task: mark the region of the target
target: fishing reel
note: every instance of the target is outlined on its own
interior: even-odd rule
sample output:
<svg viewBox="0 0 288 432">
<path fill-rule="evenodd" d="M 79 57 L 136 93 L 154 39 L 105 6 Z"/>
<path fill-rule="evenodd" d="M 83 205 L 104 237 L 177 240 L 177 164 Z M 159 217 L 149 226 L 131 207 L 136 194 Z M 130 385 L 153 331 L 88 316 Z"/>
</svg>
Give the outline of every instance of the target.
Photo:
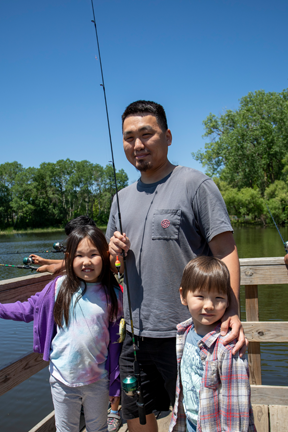
<svg viewBox="0 0 288 432">
<path fill-rule="evenodd" d="M 30 265 L 34 263 L 32 258 L 30 257 L 25 257 L 23 260 L 23 264 L 26 265 Z"/>
<path fill-rule="evenodd" d="M 127 377 L 123 379 L 122 384 L 122 388 L 126 394 L 128 396 L 133 397 L 136 395 L 137 387 L 138 387 L 137 378 L 134 376 L 128 375 Z"/>
<path fill-rule="evenodd" d="M 34 262 L 32 258 L 30 257 L 25 257 L 23 260 L 23 262 L 24 266 L 19 266 L 18 268 L 30 269 L 32 272 L 37 270 L 38 267 L 31 266 Z"/>
<path fill-rule="evenodd" d="M 284 244 L 284 247 L 287 255 L 288 252 L 288 242 L 287 240 Z"/>
<path fill-rule="evenodd" d="M 134 361 L 134 375 L 129 375 L 123 379 L 122 384 L 122 388 L 128 397 L 136 397 L 137 399 L 136 403 L 138 407 L 139 420 L 141 425 L 146 425 L 146 415 L 144 401 L 141 389 L 139 365 L 137 361 Z"/>
<path fill-rule="evenodd" d="M 57 252 L 65 252 L 66 248 L 65 247 L 62 243 L 58 242 L 55 242 L 53 245 L 53 249 Z"/>
</svg>

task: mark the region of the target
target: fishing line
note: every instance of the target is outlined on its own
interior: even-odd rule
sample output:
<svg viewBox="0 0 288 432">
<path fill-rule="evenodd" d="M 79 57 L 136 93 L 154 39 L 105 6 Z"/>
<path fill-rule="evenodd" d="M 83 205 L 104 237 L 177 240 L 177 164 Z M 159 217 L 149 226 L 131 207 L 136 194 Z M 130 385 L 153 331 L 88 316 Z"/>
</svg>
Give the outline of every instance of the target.
<svg viewBox="0 0 288 432">
<path fill-rule="evenodd" d="M 132 339 L 134 355 L 134 372 L 137 382 L 138 387 L 136 391 L 137 398 L 137 402 L 140 424 L 146 424 L 146 419 L 145 408 L 141 389 L 140 370 L 139 365 L 137 360 L 135 339 L 131 304 L 130 293 L 127 270 L 126 261 L 126 257 L 123 249 L 122 254 L 124 266 L 124 271 L 126 283 L 126 287 L 130 320 Z M 120 207 L 118 193 L 116 173 L 115 165 L 114 160 L 114 156 L 111 133 L 106 94 L 102 64 L 100 50 L 100 46 L 98 36 L 95 14 L 94 9 L 93 0 L 91 0 L 91 3 L 93 15 L 93 20 L 90 20 L 94 25 L 98 51 L 102 82 L 100 85 L 102 86 L 103 90 L 106 112 L 109 136 L 111 154 L 112 160 L 113 174 L 115 186 L 116 194 L 116 198 L 118 214 L 119 224 L 121 234 L 123 234 Z M 124 384 L 127 385 L 128 394 L 131 395 L 133 383 L 129 381 L 122 384 L 124 389 Z M 129 394 L 129 386 L 131 389 L 131 394 Z"/>
</svg>

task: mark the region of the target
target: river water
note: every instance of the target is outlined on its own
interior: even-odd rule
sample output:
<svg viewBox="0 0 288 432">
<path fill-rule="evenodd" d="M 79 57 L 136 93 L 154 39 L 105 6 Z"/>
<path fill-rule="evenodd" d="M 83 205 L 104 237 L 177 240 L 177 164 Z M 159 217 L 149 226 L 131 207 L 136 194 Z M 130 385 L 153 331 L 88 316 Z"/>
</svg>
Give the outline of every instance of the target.
<svg viewBox="0 0 288 432">
<path fill-rule="evenodd" d="M 1 397 L 0 410 L 0 425 L 1 432 L 26 432 L 53 410 L 48 379 L 49 375 L 48 370 L 45 369 Z M 280 238 L 275 228 L 271 227 L 264 229 L 260 227 L 237 227 L 233 230 L 240 258 L 284 256 L 284 249 Z M 22 264 L 22 259 L 30 253 L 45 250 L 51 250 L 54 242 L 63 240 L 65 236 L 64 232 L 52 232 L 45 234 L 17 234 L 0 236 L 0 263 L 11 264 Z M 32 351 L 32 335 L 33 323 L 22 323 L 0 320 L 0 368 Z M 282 344 L 262 343 L 261 347 L 262 379 L 263 384 L 272 385 L 288 385 L 288 344 Z M 259 320 L 264 321 L 274 320 L 288 321 L 287 293 L 288 285 L 259 286 Z M 0 266 L 0 280 L 28 275 L 29 271 Z M 241 288 L 241 317 L 245 320 L 245 299 L 244 288 Z M 279 229 L 284 239 L 288 241 L 288 227 Z M 42 254 L 49 258 L 62 258 L 61 254 L 52 254 Z M 20 254 L 10 255 L 6 253 L 19 250 Z"/>
</svg>

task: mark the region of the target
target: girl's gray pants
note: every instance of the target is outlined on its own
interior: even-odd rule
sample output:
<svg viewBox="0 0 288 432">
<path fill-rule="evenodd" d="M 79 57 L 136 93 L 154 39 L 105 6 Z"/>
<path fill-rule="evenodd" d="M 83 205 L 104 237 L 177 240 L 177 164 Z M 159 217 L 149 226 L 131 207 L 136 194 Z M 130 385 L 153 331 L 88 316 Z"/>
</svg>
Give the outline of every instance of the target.
<svg viewBox="0 0 288 432">
<path fill-rule="evenodd" d="M 87 432 L 107 432 L 107 411 L 109 398 L 108 391 L 108 379 L 105 378 L 91 384 L 78 387 L 68 387 L 50 375 L 50 381 L 53 403 L 55 411 L 55 416 L 56 432 L 79 432 L 79 426 L 81 405 L 83 405 Z"/>
</svg>

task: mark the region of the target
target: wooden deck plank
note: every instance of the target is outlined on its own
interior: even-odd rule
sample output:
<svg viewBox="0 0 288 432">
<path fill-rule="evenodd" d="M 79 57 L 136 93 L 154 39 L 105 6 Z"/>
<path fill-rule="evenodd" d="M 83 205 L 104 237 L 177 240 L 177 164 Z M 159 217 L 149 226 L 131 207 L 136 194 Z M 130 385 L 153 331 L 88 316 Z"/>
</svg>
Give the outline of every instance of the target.
<svg viewBox="0 0 288 432">
<path fill-rule="evenodd" d="M 254 266 L 281 265 L 285 266 L 284 259 L 283 255 L 280 257 L 266 257 L 246 258 L 241 258 L 239 259 L 240 263 L 240 267 L 249 266 Z"/>
<path fill-rule="evenodd" d="M 53 411 L 48 415 L 40 422 L 32 428 L 29 432 L 54 432 L 56 431 L 55 420 L 55 411 Z M 80 419 L 79 431 L 87 430 L 82 428 L 86 427 L 85 426 L 85 422 L 84 415 L 81 414 Z"/>
<path fill-rule="evenodd" d="M 270 407 L 269 405 L 270 419 L 270 432 L 287 432 L 288 430 L 288 406 L 271 405 Z"/>
<path fill-rule="evenodd" d="M 254 266 L 250 265 L 240 267 L 241 277 L 241 285 L 258 285 L 281 284 L 288 284 L 288 271 L 284 263 L 281 265 Z"/>
<path fill-rule="evenodd" d="M 0 370 L 0 396 L 4 394 L 13 388 L 32 376 L 41 370 L 48 366 L 48 362 L 43 361 L 41 354 L 35 353 L 31 353 L 14 362 Z"/>
<path fill-rule="evenodd" d="M 6 304 L 7 303 L 12 303 L 18 301 L 26 301 L 29 297 L 42 290 L 48 282 L 55 277 L 49 273 L 44 273 L 42 274 L 36 274 L 19 278 L 12 279 L 8 280 L 0 281 L 0 303 Z"/>
<path fill-rule="evenodd" d="M 46 272 L 44 273 L 36 273 L 25 276 L 0 281 L 0 291 L 4 290 L 8 288 L 15 288 L 28 285 L 29 284 L 39 283 L 39 279 L 45 280 L 49 280 L 50 278 L 54 276 L 50 273 Z"/>
<path fill-rule="evenodd" d="M 288 406 L 288 386 L 279 386 L 257 385 L 251 385 L 251 400 L 252 404 L 265 405 L 275 405 Z"/>
<path fill-rule="evenodd" d="M 169 427 L 172 414 L 172 411 L 164 411 L 166 412 L 162 412 L 157 420 L 158 428 L 158 432 L 168 432 Z M 120 427 L 119 432 L 125 432 L 129 431 L 128 427 L 126 422 L 123 422 L 123 424 L 121 428 Z M 85 427 L 80 431 L 82 432 L 86 432 L 86 428 Z M 257 431 L 258 432 L 262 432 L 262 431 Z M 267 431 L 263 431 L 264 432 L 266 432 Z"/>
<path fill-rule="evenodd" d="M 260 322 L 254 321 L 256 322 L 244 322 L 242 323 L 245 333 L 246 338 L 247 337 L 248 341 L 257 342 L 288 342 L 288 322 L 270 321 L 266 322 L 262 321 Z"/>
<path fill-rule="evenodd" d="M 40 422 L 32 428 L 29 432 L 54 432 L 56 431 L 55 422 L 55 414 L 54 416 L 55 411 L 53 411 L 48 415 Z"/>
<path fill-rule="evenodd" d="M 254 423 L 256 427 L 257 432 L 269 432 L 269 410 L 267 405 L 259 405 L 256 404 L 252 405 L 254 417 Z"/>
</svg>

